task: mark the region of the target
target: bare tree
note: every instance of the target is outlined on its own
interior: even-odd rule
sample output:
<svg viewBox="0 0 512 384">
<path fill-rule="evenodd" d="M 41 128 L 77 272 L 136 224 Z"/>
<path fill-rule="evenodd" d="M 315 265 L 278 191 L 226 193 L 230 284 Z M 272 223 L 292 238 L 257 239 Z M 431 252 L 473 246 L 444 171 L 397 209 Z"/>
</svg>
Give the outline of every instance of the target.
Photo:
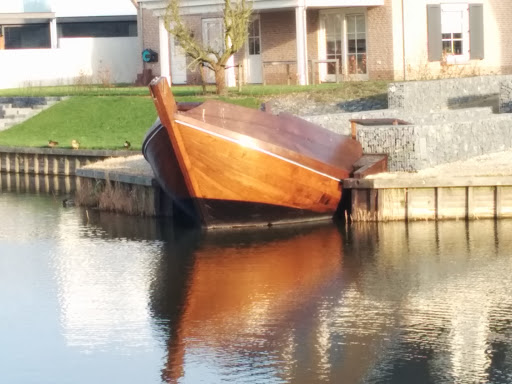
<svg viewBox="0 0 512 384">
<path fill-rule="evenodd" d="M 230 57 L 238 51 L 244 44 L 247 39 L 248 29 L 252 11 L 250 0 L 224 0 L 223 17 L 223 29 L 222 44 L 211 44 L 216 46 L 209 45 L 197 39 L 187 25 L 180 13 L 180 0 L 169 0 L 165 15 L 165 24 L 169 33 L 175 37 L 177 41 L 184 50 L 186 55 L 192 59 L 191 65 L 196 68 L 202 66 L 210 69 L 214 72 L 217 94 L 226 94 L 225 79 L 225 73 L 226 65 Z"/>
</svg>

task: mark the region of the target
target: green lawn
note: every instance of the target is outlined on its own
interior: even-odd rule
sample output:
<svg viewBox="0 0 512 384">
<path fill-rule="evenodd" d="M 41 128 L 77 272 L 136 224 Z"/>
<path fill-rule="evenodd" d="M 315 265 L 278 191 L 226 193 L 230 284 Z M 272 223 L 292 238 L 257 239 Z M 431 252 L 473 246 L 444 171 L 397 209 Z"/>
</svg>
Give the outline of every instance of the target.
<svg viewBox="0 0 512 384">
<path fill-rule="evenodd" d="M 301 86 L 297 85 L 244 85 L 240 93 L 237 88 L 228 88 L 228 101 L 240 100 L 236 103 L 244 103 L 243 99 L 252 99 L 244 102 L 247 104 L 261 102 L 272 97 L 296 93 L 308 92 L 315 98 L 321 100 L 327 100 L 334 97 L 338 99 L 351 99 L 370 96 L 386 92 L 388 81 L 368 81 L 362 82 L 325 83 L 318 85 Z M 0 96 L 128 96 L 149 96 L 149 88 L 144 86 L 137 87 L 129 85 L 117 85 L 110 87 L 104 87 L 97 85 L 87 85 L 77 86 L 71 85 L 69 86 L 37 87 L 30 87 L 0 90 Z M 173 86 L 172 90 L 177 99 L 190 98 L 195 99 L 216 98 L 214 85 L 208 85 L 207 94 L 203 95 L 201 86 Z"/>
<path fill-rule="evenodd" d="M 148 97 L 135 97 L 107 96 L 103 97 L 81 96 L 65 100 L 42 112 L 30 119 L 10 129 L 0 132 L 0 145 L 9 146 L 23 146 L 46 147 L 49 140 L 59 141 L 59 148 L 70 148 L 72 139 L 78 140 L 82 149 L 121 149 L 125 140 L 131 141 L 133 149 L 140 150 L 144 134 L 156 118 L 156 112 L 152 100 Z"/>
<path fill-rule="evenodd" d="M 131 141 L 133 150 L 140 150 L 144 134 L 156 119 L 156 112 L 147 87 L 119 86 L 110 87 L 92 86 L 63 86 L 59 87 L 33 87 L 18 89 L 0 90 L 0 96 L 72 96 L 26 121 L 0 133 L 0 146 L 21 146 L 46 147 L 49 140 L 59 141 L 59 148 L 70 148 L 72 139 L 78 140 L 83 149 L 121 149 L 125 140 Z M 257 108 L 265 101 L 277 96 L 293 95 L 297 93 L 308 92 L 312 100 L 326 102 L 381 96 L 386 92 L 387 82 L 348 82 L 339 84 L 326 84 L 310 86 L 282 85 L 246 85 L 240 93 L 236 88 L 230 88 L 228 96 L 220 98 L 214 94 L 215 87 L 209 86 L 204 96 L 200 86 L 172 86 L 173 93 L 178 101 L 202 101 L 213 98 L 253 108 Z"/>
</svg>

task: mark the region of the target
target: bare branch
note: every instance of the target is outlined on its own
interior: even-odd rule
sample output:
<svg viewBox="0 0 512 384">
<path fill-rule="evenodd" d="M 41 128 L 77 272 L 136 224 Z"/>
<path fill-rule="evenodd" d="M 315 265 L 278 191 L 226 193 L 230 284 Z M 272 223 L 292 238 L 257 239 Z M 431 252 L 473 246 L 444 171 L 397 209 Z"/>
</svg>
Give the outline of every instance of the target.
<svg viewBox="0 0 512 384">
<path fill-rule="evenodd" d="M 218 71 L 224 71 L 227 63 L 230 57 L 244 46 L 248 35 L 248 28 L 252 12 L 252 8 L 248 0 L 224 0 L 223 21 L 223 46 L 219 48 L 210 46 L 199 40 L 194 36 L 190 28 L 186 25 L 180 12 L 180 0 L 169 0 L 164 19 L 166 28 L 170 34 L 174 36 L 187 55 L 191 60 L 191 65 L 196 68 L 201 65 L 211 69 L 216 73 L 216 81 L 220 81 L 224 76 L 219 76 Z M 217 83 L 217 92 L 221 93 L 225 85 Z"/>
</svg>

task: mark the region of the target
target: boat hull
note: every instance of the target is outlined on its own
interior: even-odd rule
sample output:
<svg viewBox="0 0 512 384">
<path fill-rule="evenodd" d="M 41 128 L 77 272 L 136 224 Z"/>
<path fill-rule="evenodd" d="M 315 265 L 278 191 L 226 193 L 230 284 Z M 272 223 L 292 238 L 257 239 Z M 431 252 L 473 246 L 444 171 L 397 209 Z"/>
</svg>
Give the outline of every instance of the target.
<svg viewBox="0 0 512 384">
<path fill-rule="evenodd" d="M 362 154 L 361 145 L 352 139 L 337 135 L 290 115 L 280 118 L 264 112 L 213 101 L 208 102 L 180 114 L 166 83 L 153 83 L 149 86 L 162 124 L 156 123 L 146 137 L 142 151 L 153 168 L 157 179 L 166 191 L 175 201 L 178 213 L 207 228 L 267 225 L 330 219 L 337 210 L 342 194 L 342 180 L 350 175 L 352 165 Z"/>
<path fill-rule="evenodd" d="M 258 183 L 257 187 L 253 187 L 251 193 L 253 197 L 249 202 L 240 199 L 246 199 L 249 192 L 246 188 L 244 196 L 240 196 L 239 188 L 241 184 L 241 180 L 231 177 L 222 176 L 222 189 L 210 185 L 219 185 L 219 178 L 213 177 L 214 173 L 206 170 L 212 166 L 195 163 L 192 177 L 199 183 L 206 197 L 200 198 L 192 197 L 187 190 L 185 181 L 174 152 L 166 128 L 157 120 L 146 135 L 143 145 L 143 153 L 146 159 L 152 166 L 156 179 L 173 202 L 173 211 L 179 222 L 187 224 L 199 224 L 209 228 L 215 228 L 274 225 L 322 220 L 330 220 L 341 195 L 341 182 L 334 180 L 330 184 L 333 191 L 330 204 L 322 203 L 316 210 L 301 208 L 297 203 L 293 206 L 286 206 L 270 203 L 277 197 L 269 197 L 265 192 L 270 188 L 267 183 Z M 290 185 L 295 185 L 290 179 L 293 175 L 293 169 L 287 178 L 283 178 L 278 186 L 273 186 L 272 190 L 277 191 L 280 196 L 288 197 L 290 190 Z M 198 140 L 199 147 L 188 148 L 187 154 L 194 157 L 204 141 Z M 272 167 L 260 167 L 260 172 L 271 172 Z M 326 198 L 325 191 L 317 191 L 316 196 Z M 220 164 L 215 158 L 209 157 L 209 162 Z M 237 161 L 232 155 L 229 151 L 229 161 Z M 242 159 L 246 156 L 241 151 L 239 155 Z M 203 218 L 199 206 L 203 207 Z M 240 162 L 239 167 L 245 166 Z M 221 156 L 227 156 L 227 152 Z"/>
</svg>

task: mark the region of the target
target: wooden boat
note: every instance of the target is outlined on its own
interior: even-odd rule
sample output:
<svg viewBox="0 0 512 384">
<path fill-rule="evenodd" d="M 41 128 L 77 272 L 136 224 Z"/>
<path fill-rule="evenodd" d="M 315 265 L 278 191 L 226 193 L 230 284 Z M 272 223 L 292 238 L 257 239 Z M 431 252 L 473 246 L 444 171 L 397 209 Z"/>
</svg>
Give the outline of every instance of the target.
<svg viewBox="0 0 512 384">
<path fill-rule="evenodd" d="M 207 101 L 195 107 L 180 107 L 175 101 L 165 77 L 151 81 L 149 86 L 161 123 L 157 121 L 147 134 L 143 144 L 143 152 L 164 190 L 172 196 L 180 214 L 208 228 L 256 225 L 269 225 L 332 218 L 339 204 L 342 193 L 342 180 L 350 175 L 354 164 L 362 155 L 361 145 L 349 137 L 336 134 L 292 115 L 284 114 L 277 116 L 261 111 L 212 100 Z"/>
</svg>

